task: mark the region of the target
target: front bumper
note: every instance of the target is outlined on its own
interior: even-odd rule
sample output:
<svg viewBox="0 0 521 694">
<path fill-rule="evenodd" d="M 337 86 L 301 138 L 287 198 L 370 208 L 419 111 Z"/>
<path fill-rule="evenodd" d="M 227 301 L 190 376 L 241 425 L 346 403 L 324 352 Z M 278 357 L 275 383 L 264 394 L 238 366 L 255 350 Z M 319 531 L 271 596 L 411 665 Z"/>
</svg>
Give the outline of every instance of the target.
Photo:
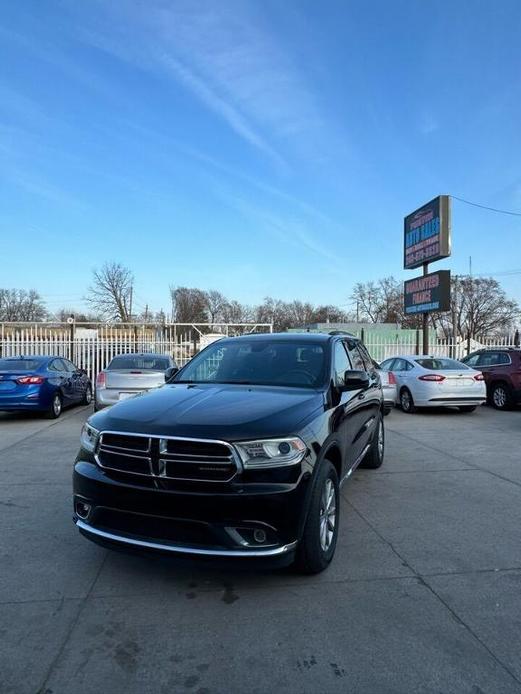
<svg viewBox="0 0 521 694">
<path fill-rule="evenodd" d="M 74 502 L 74 521 L 83 535 L 98 543 L 125 549 L 219 558 L 241 559 L 286 558 L 288 564 L 292 560 L 301 531 L 311 474 L 302 474 L 292 483 L 232 483 L 203 488 L 200 484 L 173 489 L 165 489 L 137 484 L 128 474 L 116 479 L 92 462 L 80 460 L 75 465 L 73 476 Z M 88 506 L 88 514 L 82 504 Z"/>
</svg>

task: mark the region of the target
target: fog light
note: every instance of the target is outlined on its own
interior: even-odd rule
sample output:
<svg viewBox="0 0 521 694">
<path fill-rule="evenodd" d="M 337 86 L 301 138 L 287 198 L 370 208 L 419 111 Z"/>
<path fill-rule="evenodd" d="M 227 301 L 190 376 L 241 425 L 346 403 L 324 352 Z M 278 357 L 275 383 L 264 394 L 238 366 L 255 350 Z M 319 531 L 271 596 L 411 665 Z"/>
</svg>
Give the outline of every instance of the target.
<svg viewBox="0 0 521 694">
<path fill-rule="evenodd" d="M 90 513 L 91 509 L 91 505 L 82 501 L 76 501 L 75 508 L 77 516 L 82 519 L 87 519 Z"/>
<path fill-rule="evenodd" d="M 260 529 L 255 529 L 253 534 L 254 540 L 258 543 L 265 543 L 267 538 L 266 533 L 264 530 Z"/>
</svg>

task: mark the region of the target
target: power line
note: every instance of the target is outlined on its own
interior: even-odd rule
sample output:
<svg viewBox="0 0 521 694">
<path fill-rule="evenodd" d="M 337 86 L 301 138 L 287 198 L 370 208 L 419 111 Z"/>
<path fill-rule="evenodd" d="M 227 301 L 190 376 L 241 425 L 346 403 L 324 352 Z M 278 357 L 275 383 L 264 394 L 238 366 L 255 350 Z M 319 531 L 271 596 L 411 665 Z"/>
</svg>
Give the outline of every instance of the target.
<svg viewBox="0 0 521 694">
<path fill-rule="evenodd" d="M 470 201 L 467 200 L 454 195 L 450 195 L 451 198 L 472 206 L 473 206 L 490 211 L 494 212 L 508 215 L 512 216 L 521 217 L 521 212 L 510 211 L 491 207 Z"/>
</svg>

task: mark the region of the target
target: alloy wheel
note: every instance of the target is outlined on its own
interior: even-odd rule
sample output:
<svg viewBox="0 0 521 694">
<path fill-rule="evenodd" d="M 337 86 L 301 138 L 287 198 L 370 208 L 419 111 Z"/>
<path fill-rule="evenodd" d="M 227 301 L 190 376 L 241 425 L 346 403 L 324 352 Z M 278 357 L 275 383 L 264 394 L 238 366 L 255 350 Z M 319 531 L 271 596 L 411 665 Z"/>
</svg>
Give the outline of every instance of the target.
<svg viewBox="0 0 521 694">
<path fill-rule="evenodd" d="M 505 390 L 502 386 L 495 386 L 493 393 L 493 401 L 496 407 L 501 409 L 505 407 L 507 402 L 507 394 Z"/>
<path fill-rule="evenodd" d="M 336 497 L 334 484 L 330 478 L 327 478 L 324 484 L 321 499 L 320 514 L 319 518 L 320 528 L 320 546 L 325 553 L 330 547 L 334 537 L 336 522 Z"/>
<path fill-rule="evenodd" d="M 403 410 L 408 412 L 411 406 L 411 399 L 410 395 L 408 391 L 403 391 L 401 395 L 401 405 Z"/>
<path fill-rule="evenodd" d="M 378 449 L 378 454 L 381 461 L 383 459 L 384 451 L 384 429 L 381 420 L 380 421 L 378 427 L 377 441 Z"/>
<path fill-rule="evenodd" d="M 85 393 L 85 404 L 88 405 L 91 403 L 92 399 L 92 392 L 90 387 L 88 387 Z"/>
<path fill-rule="evenodd" d="M 55 395 L 53 399 L 52 408 L 53 406 L 53 412 L 56 417 L 58 417 L 61 413 L 62 406 L 61 399 L 59 395 Z"/>
</svg>

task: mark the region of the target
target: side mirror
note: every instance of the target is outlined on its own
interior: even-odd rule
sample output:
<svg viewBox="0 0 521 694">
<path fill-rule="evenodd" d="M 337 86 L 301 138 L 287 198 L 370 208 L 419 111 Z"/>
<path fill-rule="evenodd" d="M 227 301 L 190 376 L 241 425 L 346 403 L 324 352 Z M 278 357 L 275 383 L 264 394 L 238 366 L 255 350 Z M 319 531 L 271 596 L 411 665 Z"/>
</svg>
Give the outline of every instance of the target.
<svg viewBox="0 0 521 694">
<path fill-rule="evenodd" d="M 179 367 L 170 367 L 165 370 L 164 376 L 165 382 L 169 382 L 172 377 L 179 371 Z"/>
<path fill-rule="evenodd" d="M 367 389 L 369 386 L 369 377 L 366 371 L 360 370 L 346 370 L 344 376 L 344 385 L 339 387 L 340 392 L 362 389 Z"/>
</svg>

